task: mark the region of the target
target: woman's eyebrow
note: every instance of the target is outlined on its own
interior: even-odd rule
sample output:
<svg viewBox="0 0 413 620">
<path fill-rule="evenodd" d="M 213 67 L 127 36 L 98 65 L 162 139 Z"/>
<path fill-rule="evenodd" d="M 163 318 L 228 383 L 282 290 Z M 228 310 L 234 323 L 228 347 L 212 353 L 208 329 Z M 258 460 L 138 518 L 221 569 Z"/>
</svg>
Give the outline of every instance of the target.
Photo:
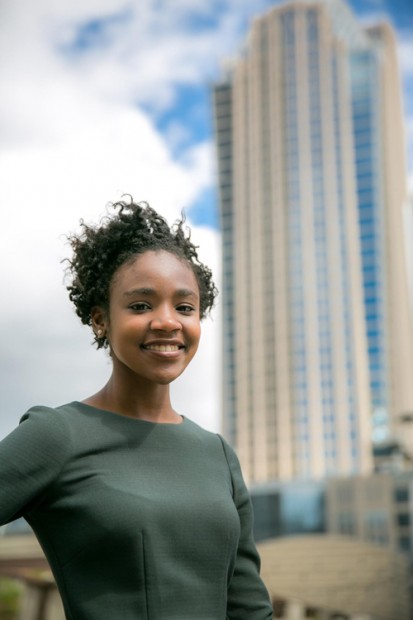
<svg viewBox="0 0 413 620">
<path fill-rule="evenodd" d="M 126 291 L 123 294 L 124 297 L 132 297 L 138 295 L 151 295 L 155 294 L 155 289 L 148 287 L 143 287 L 141 288 L 137 288 Z"/>
<path fill-rule="evenodd" d="M 126 291 L 123 294 L 124 297 L 132 297 L 138 295 L 144 295 L 148 296 L 156 294 L 156 290 L 152 288 L 148 287 L 140 287 L 142 288 L 137 288 Z M 193 297 L 198 299 L 197 293 L 191 289 L 178 289 L 175 293 L 176 296 L 181 297 Z"/>
<path fill-rule="evenodd" d="M 198 299 L 198 296 L 196 292 L 190 289 L 180 289 L 176 291 L 176 296 L 183 297 L 193 297 L 197 299 Z"/>
</svg>

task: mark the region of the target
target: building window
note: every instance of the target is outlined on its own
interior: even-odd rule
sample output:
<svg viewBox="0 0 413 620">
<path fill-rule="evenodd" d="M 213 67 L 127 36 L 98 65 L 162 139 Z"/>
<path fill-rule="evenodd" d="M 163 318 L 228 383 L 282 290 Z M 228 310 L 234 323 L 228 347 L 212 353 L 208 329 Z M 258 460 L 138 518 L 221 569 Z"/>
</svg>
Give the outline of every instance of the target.
<svg viewBox="0 0 413 620">
<path fill-rule="evenodd" d="M 365 528 L 367 540 L 380 544 L 388 544 L 389 540 L 388 517 L 386 511 L 378 509 L 368 512 L 365 517 Z"/>
<path fill-rule="evenodd" d="M 351 513 L 345 512 L 347 513 L 340 513 L 338 520 L 338 526 L 340 534 L 353 535 L 355 532 L 355 526 L 354 515 Z"/>
<path fill-rule="evenodd" d="M 407 536 L 404 536 L 400 537 L 398 542 L 400 551 L 405 552 L 410 552 L 411 548 L 411 541 L 409 537 Z"/>
<path fill-rule="evenodd" d="M 408 502 L 409 498 L 409 493 L 408 488 L 396 488 L 394 494 L 395 501 L 399 503 L 406 502 Z"/>
<path fill-rule="evenodd" d="M 397 524 L 400 526 L 409 526 L 410 524 L 410 514 L 408 513 L 397 514 Z"/>
</svg>

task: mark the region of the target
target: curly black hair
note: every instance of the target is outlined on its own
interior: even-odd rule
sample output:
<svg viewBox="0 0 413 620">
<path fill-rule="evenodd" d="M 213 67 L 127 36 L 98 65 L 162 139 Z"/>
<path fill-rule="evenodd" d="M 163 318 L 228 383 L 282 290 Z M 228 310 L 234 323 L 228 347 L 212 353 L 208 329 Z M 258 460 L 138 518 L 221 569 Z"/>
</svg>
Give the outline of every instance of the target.
<svg viewBox="0 0 413 620">
<path fill-rule="evenodd" d="M 145 202 L 134 203 L 131 198 L 130 202 L 120 201 L 112 204 L 114 212 L 106 217 L 97 225 L 89 225 L 81 220 L 82 233 L 78 235 L 69 235 L 68 239 L 73 251 L 73 256 L 68 261 L 67 271 L 72 283 L 66 287 L 82 323 L 88 325 L 92 324 L 91 312 L 93 307 L 99 306 L 106 310 L 109 310 L 110 286 L 114 275 L 120 266 L 131 260 L 139 254 L 149 251 L 163 250 L 169 252 L 186 261 L 192 269 L 197 280 L 200 292 L 200 319 L 204 318 L 213 306 L 218 291 L 212 279 L 212 271 L 199 261 L 196 247 L 190 239 L 190 230 L 184 226 L 185 218 L 179 220 L 170 228 L 167 221 Z M 95 334 L 96 348 L 107 347 L 108 342 L 105 336 L 99 337 Z"/>
</svg>

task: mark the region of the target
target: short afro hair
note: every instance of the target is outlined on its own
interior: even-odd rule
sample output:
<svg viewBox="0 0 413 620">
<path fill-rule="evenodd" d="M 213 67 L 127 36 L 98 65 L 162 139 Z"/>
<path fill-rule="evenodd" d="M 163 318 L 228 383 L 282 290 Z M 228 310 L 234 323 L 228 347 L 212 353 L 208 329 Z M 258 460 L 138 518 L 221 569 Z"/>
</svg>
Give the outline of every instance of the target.
<svg viewBox="0 0 413 620">
<path fill-rule="evenodd" d="M 200 293 L 200 319 L 204 318 L 213 306 L 218 291 L 212 279 L 212 271 L 199 260 L 196 246 L 192 243 L 190 230 L 184 226 L 185 218 L 183 217 L 170 227 L 165 219 L 145 202 L 134 203 L 132 197 L 129 202 L 121 201 L 111 204 L 113 213 L 103 218 L 98 225 L 88 225 L 81 219 L 82 232 L 78 235 L 69 235 L 68 239 L 73 251 L 72 259 L 67 259 L 68 265 L 67 272 L 72 281 L 67 287 L 70 299 L 74 303 L 76 311 L 83 324 L 92 325 L 91 310 L 98 305 L 107 311 L 109 309 L 110 287 L 114 274 L 121 266 L 143 252 L 164 250 L 187 262 L 196 277 Z M 107 338 L 94 335 L 97 349 L 108 346 Z"/>
</svg>

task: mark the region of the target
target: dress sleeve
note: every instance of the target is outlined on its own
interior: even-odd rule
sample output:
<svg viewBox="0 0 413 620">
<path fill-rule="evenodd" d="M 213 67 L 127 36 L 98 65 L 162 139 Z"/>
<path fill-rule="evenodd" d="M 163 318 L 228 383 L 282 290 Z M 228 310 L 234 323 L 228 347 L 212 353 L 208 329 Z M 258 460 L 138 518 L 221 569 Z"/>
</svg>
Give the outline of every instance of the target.
<svg viewBox="0 0 413 620">
<path fill-rule="evenodd" d="M 268 593 L 259 573 L 260 569 L 260 559 L 254 542 L 252 529 L 253 521 L 252 503 L 247 489 L 243 479 L 238 458 L 230 446 L 221 438 L 232 479 L 233 491 L 233 497 L 239 516 L 241 529 L 233 575 L 228 587 L 227 606 L 227 620 L 271 620 L 273 612 Z"/>
<path fill-rule="evenodd" d="M 32 502 L 36 501 L 51 483 L 56 479 L 64 465 L 68 452 L 69 441 L 62 416 L 52 409 L 41 407 L 34 407 L 25 414 L 20 421 L 20 425 L 0 442 L 0 526 L 26 514 Z"/>
</svg>

